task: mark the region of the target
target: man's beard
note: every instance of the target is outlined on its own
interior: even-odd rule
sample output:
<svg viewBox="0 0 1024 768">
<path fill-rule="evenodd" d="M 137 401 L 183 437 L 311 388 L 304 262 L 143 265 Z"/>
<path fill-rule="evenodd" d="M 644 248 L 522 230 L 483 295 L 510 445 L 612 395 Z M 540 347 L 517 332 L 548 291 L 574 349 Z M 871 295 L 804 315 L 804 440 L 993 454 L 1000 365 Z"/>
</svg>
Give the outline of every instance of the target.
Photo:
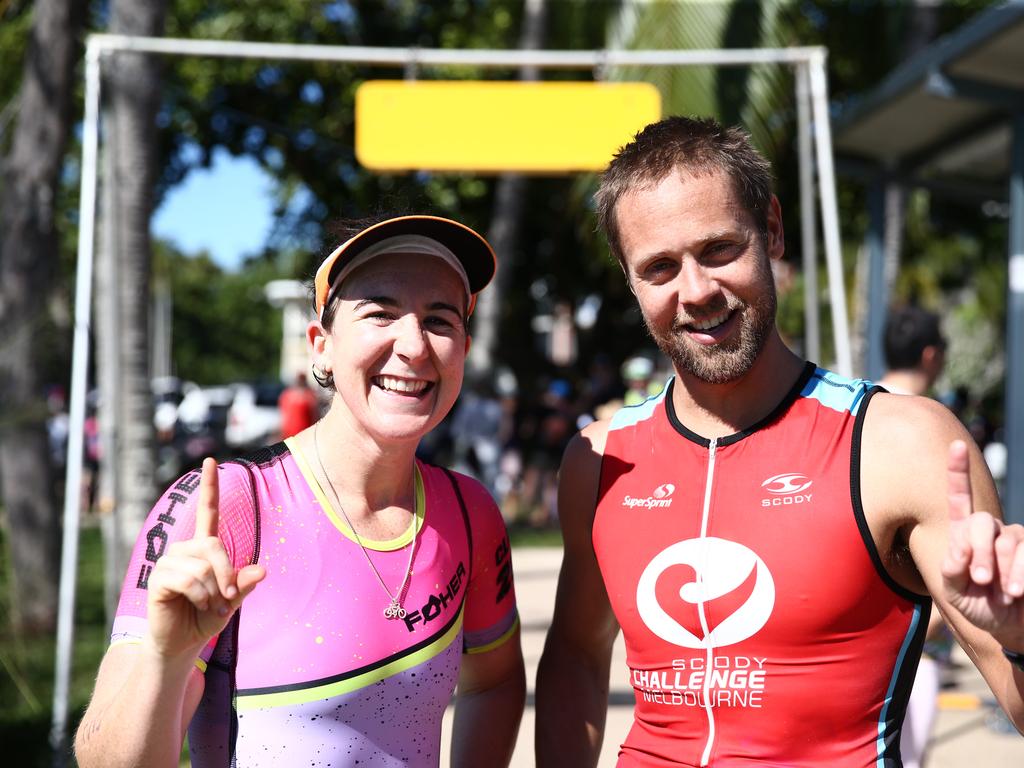
<svg viewBox="0 0 1024 768">
<path fill-rule="evenodd" d="M 750 370 L 763 348 L 774 326 L 777 306 L 777 299 L 773 284 L 769 282 L 767 290 L 752 303 L 730 302 L 727 308 L 732 312 L 741 312 L 739 332 L 720 343 L 707 346 L 698 344 L 687 337 L 686 323 L 676 316 L 667 331 L 653 328 L 645 316 L 644 321 L 648 331 L 660 349 L 673 363 L 678 372 L 688 374 L 708 384 L 724 384 L 740 378 Z M 717 314 L 727 307 L 720 307 L 705 316 Z"/>
</svg>

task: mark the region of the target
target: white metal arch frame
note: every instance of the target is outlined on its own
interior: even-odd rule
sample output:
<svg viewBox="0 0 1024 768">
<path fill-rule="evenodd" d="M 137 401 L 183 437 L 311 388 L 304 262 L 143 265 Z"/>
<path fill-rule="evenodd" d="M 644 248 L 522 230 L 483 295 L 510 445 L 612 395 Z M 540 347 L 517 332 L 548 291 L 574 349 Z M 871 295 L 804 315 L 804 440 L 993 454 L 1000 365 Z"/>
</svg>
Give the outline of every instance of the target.
<svg viewBox="0 0 1024 768">
<path fill-rule="evenodd" d="M 104 54 L 125 51 L 165 55 L 303 61 L 329 61 L 400 66 L 411 72 L 418 66 L 455 65 L 482 67 L 584 69 L 603 71 L 616 66 L 663 66 L 781 64 L 796 68 L 800 130 L 800 157 L 804 226 L 804 268 L 810 276 L 816 272 L 814 221 L 806 212 L 813 209 L 811 136 L 814 144 L 838 373 L 847 376 L 853 375 L 839 232 L 830 125 L 827 100 L 826 49 L 819 47 L 668 51 L 453 50 L 437 49 L 339 46 L 161 38 L 98 34 L 88 37 L 85 58 L 85 109 L 83 122 L 81 180 L 72 371 L 70 391 L 70 427 L 65 488 L 78 488 L 81 479 L 95 230 L 101 70 Z M 73 618 L 79 536 L 80 511 L 78 494 L 67 493 L 65 497 L 53 717 L 50 738 L 57 766 L 64 763 L 73 632 Z M 818 357 L 817 297 L 807 307 L 808 356 Z"/>
</svg>

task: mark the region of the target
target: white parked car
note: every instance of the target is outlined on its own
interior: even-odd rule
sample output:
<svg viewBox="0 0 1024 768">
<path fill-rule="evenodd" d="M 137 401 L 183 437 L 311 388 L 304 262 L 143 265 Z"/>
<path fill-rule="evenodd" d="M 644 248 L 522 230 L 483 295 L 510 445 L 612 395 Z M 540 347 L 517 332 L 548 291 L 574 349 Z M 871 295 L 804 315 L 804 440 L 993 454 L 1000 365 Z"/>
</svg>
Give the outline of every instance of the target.
<svg viewBox="0 0 1024 768">
<path fill-rule="evenodd" d="M 235 398 L 235 388 L 231 384 L 221 386 L 197 387 L 188 391 L 177 407 L 177 422 L 184 430 L 195 433 L 205 429 L 224 429 L 226 422 L 226 413 Z"/>
<path fill-rule="evenodd" d="M 158 433 L 167 436 L 172 434 L 176 426 L 178 415 L 178 406 L 187 394 L 197 389 L 197 385 L 189 381 L 185 381 L 173 376 L 153 377 L 150 383 L 154 401 L 154 425 Z"/>
<path fill-rule="evenodd" d="M 236 392 L 228 409 L 225 440 L 230 448 L 253 448 L 266 445 L 278 439 L 280 432 L 281 420 L 278 408 L 278 399 L 285 385 L 278 382 L 258 382 L 233 385 Z"/>
</svg>

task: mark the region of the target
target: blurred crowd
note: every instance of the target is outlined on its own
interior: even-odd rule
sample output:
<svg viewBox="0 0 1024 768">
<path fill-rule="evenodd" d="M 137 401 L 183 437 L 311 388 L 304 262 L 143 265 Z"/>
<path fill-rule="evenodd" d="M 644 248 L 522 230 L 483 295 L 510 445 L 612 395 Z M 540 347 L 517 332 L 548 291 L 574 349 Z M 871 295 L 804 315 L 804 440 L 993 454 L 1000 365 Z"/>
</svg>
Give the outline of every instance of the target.
<svg viewBox="0 0 1024 768">
<path fill-rule="evenodd" d="M 419 454 L 423 460 L 460 470 L 479 479 L 492 492 L 509 524 L 544 527 L 557 525 L 556 479 L 562 453 L 573 434 L 592 420 L 607 418 L 623 406 L 635 405 L 660 392 L 670 376 L 668 364 L 652 350 L 618 362 L 599 354 L 583 377 L 544 377 L 525 387 L 507 367 L 485 376 L 468 375 L 461 396 L 445 422 L 422 442 Z M 153 381 L 154 421 L 158 455 L 157 484 L 165 484 L 210 456 L 227 458 L 283 438 L 327 408 L 325 391 L 309 383 L 301 373 L 290 385 L 275 381 L 240 382 L 204 387 L 169 377 Z M 964 388 L 939 397 L 964 422 L 981 447 L 998 484 L 1006 475 L 1006 452 L 1000 429 L 987 418 L 983 403 L 975 402 Z M 95 494 L 94 481 L 102 457 L 98 418 L 99 392 L 88 394 L 85 430 L 85 509 L 91 509 Z M 64 389 L 54 386 L 48 391 L 50 445 L 55 464 L 62 472 L 66 458 L 68 419 Z"/>
<path fill-rule="evenodd" d="M 578 379 L 551 377 L 538 379 L 532 387 L 523 387 L 509 369 L 500 369 L 492 375 L 467 378 L 461 396 L 448 419 L 421 444 L 420 458 L 447 466 L 476 477 L 491 491 L 508 523 L 538 527 L 554 526 L 557 522 L 557 474 L 563 451 L 574 433 L 595 419 L 607 418 L 624 405 L 635 405 L 660 392 L 669 376 L 667 364 L 659 365 L 661 358 L 653 353 L 637 355 L 619 365 L 604 355 L 595 356 L 585 376 Z"/>
</svg>

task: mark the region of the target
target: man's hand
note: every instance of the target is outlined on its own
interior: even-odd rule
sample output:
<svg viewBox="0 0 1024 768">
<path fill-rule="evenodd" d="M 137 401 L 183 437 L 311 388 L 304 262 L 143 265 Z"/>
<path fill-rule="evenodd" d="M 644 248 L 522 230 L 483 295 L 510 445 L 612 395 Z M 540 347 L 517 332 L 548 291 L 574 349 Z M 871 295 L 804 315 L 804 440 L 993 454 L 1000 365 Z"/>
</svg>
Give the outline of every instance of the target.
<svg viewBox="0 0 1024 768">
<path fill-rule="evenodd" d="M 955 440 L 950 446 L 948 457 L 948 484 L 949 540 L 947 553 L 941 567 L 947 600 L 970 622 L 994 635 L 1004 646 L 1016 649 L 1024 647 L 1024 526 L 1006 524 L 989 513 L 973 509 L 967 445 L 962 440 Z"/>
<path fill-rule="evenodd" d="M 175 657 L 187 654 L 196 655 L 210 638 L 222 631 L 242 601 L 267 574 L 262 566 L 246 566 L 236 573 L 218 536 L 219 508 L 219 491 L 216 460 L 207 457 L 203 463 L 194 537 L 190 540 L 174 543 L 158 561 L 149 579 L 148 592 L 148 610 L 149 638 L 154 649 L 162 656 Z"/>
</svg>

